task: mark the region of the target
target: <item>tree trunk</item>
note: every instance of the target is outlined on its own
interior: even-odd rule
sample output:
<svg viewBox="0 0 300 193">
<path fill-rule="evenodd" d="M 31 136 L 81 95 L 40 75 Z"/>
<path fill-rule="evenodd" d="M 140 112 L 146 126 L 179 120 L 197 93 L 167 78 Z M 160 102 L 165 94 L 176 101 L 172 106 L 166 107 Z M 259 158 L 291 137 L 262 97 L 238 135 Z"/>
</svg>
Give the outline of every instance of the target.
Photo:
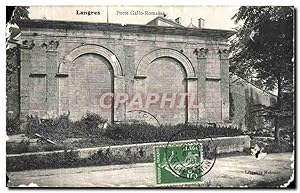
<svg viewBox="0 0 300 193">
<path fill-rule="evenodd" d="M 282 83 L 280 75 L 277 79 L 278 85 L 277 103 L 277 109 L 276 107 L 277 111 L 275 118 L 275 130 L 274 134 L 275 142 L 278 144 L 280 144 L 280 123 L 279 125 L 280 121 L 279 122 L 280 117 L 279 114 L 281 110 L 281 106 L 282 90 Z"/>
<path fill-rule="evenodd" d="M 275 142 L 278 144 L 280 144 L 280 137 L 279 139 L 280 135 L 279 137 L 280 130 L 279 125 L 279 119 L 278 121 L 279 117 L 277 115 L 275 118 L 275 131 L 274 136 L 275 134 L 274 138 L 275 136 Z"/>
</svg>

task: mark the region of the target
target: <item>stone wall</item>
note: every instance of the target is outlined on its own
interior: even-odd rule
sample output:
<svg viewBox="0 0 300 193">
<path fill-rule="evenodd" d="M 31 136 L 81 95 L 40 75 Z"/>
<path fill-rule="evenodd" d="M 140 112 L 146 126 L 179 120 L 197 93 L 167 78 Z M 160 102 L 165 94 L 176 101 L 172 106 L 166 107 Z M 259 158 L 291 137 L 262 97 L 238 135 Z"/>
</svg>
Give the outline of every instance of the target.
<svg viewBox="0 0 300 193">
<path fill-rule="evenodd" d="M 272 127 L 272 122 L 266 121 L 263 117 L 259 117 L 252 111 L 254 110 L 253 106 L 259 104 L 267 106 L 275 105 L 276 101 L 276 96 L 261 89 L 255 86 L 235 75 L 231 74 L 230 79 L 231 83 L 230 84 L 230 89 L 231 107 L 232 113 L 231 117 L 233 126 L 237 127 L 244 130 L 251 130 L 260 129 L 268 126 Z"/>
<path fill-rule="evenodd" d="M 61 151 L 41 152 L 17 154 L 11 154 L 6 156 L 7 167 L 7 171 L 18 171 L 26 169 L 36 169 L 49 168 L 66 167 L 64 161 L 67 161 L 69 166 L 71 161 L 76 167 L 85 166 L 89 160 L 101 155 L 98 159 L 102 159 L 107 155 L 103 164 L 99 161 L 97 165 L 108 164 L 132 163 L 145 162 L 153 162 L 154 159 L 153 154 L 153 148 L 156 146 L 166 146 L 168 142 L 159 142 L 155 143 L 151 143 L 135 144 L 104 147 L 86 148 L 74 150 Z M 211 139 L 201 139 L 201 143 L 213 149 L 216 148 L 216 154 L 236 153 L 237 152 L 249 151 L 250 145 L 250 136 L 236 136 L 234 137 L 224 137 L 212 138 L 214 144 L 212 147 Z M 194 142 L 196 140 L 185 140 L 181 141 L 173 141 L 172 144 L 182 144 Z M 60 166 L 59 163 L 64 163 Z M 55 163 L 51 160 L 57 161 Z"/>
<path fill-rule="evenodd" d="M 111 121 L 126 121 L 126 112 L 133 109 L 127 109 L 127 104 L 121 105 L 116 108 L 101 109 L 97 107 L 100 95 L 109 91 L 115 93 L 128 93 L 130 97 L 136 93 L 145 93 L 152 92 L 169 94 L 182 92 L 195 93 L 198 108 L 186 108 L 171 110 L 167 108 L 156 108 L 142 109 L 151 113 L 162 123 L 168 123 L 175 124 L 179 122 L 223 122 L 229 119 L 229 89 L 228 66 L 227 39 L 232 32 L 219 30 L 197 29 L 150 26 L 139 26 L 129 25 L 121 26 L 117 24 L 94 24 L 75 22 L 39 21 L 31 20 L 21 24 L 23 46 L 21 50 L 21 119 L 28 115 L 34 115 L 44 118 L 55 117 L 61 114 L 69 114 L 74 121 L 88 111 L 97 113 Z"/>
</svg>

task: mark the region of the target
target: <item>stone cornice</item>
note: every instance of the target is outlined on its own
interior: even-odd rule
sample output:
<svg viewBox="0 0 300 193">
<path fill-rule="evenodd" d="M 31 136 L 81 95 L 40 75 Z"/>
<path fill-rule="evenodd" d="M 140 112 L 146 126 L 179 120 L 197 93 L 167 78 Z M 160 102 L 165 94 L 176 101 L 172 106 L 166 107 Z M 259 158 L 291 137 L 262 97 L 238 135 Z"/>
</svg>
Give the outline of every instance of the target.
<svg viewBox="0 0 300 193">
<path fill-rule="evenodd" d="M 45 29 L 54 29 L 77 30 L 86 30 L 109 31 L 131 33 L 138 33 L 161 34 L 177 35 L 192 36 L 216 37 L 227 38 L 231 36 L 235 33 L 234 31 L 214 29 L 185 28 L 173 27 L 158 26 L 142 25 L 137 25 L 129 24 L 122 26 L 121 24 L 103 23 L 76 22 L 72 21 L 34 20 L 24 20 L 18 24 L 21 30 L 38 28 Z"/>
</svg>

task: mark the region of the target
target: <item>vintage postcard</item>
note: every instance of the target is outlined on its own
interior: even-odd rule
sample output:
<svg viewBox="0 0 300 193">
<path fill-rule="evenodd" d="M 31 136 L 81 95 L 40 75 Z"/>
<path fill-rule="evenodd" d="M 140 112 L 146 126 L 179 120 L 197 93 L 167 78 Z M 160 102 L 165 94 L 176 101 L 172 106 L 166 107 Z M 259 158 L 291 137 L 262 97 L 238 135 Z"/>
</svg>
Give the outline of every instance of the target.
<svg viewBox="0 0 300 193">
<path fill-rule="evenodd" d="M 159 188 L 295 188 L 295 77 L 295 8 L 291 6 L 174 6 L 130 6 L 126 5 L 112 6 L 45 6 L 6 7 L 11 14 L 6 23 L 6 165 L 7 188 L 34 187 Z"/>
</svg>

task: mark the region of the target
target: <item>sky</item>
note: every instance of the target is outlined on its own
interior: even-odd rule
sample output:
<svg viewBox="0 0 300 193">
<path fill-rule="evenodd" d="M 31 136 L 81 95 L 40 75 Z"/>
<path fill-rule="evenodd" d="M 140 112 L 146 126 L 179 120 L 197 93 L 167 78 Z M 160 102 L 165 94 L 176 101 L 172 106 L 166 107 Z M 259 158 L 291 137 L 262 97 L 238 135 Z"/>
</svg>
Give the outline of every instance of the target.
<svg viewBox="0 0 300 193">
<path fill-rule="evenodd" d="M 152 12 L 163 12 L 167 14 L 167 18 L 173 20 L 178 17 L 182 17 L 182 25 L 187 26 L 192 22 L 195 26 L 198 26 L 198 19 L 202 17 L 205 21 L 205 28 L 232 30 L 236 26 L 231 18 L 237 11 L 239 7 L 235 6 L 129 6 L 125 6 L 57 6 L 31 6 L 29 10 L 30 14 L 29 15 L 31 19 L 63 20 L 72 21 L 102 22 L 107 22 L 107 9 L 108 11 L 108 17 L 109 23 L 132 24 L 145 24 L 159 15 L 134 15 L 130 13 L 141 11 L 145 13 L 145 11 Z M 77 12 L 86 11 L 93 11 L 100 12 L 99 15 L 78 15 Z M 128 15 L 125 15 L 127 11 Z"/>
</svg>

